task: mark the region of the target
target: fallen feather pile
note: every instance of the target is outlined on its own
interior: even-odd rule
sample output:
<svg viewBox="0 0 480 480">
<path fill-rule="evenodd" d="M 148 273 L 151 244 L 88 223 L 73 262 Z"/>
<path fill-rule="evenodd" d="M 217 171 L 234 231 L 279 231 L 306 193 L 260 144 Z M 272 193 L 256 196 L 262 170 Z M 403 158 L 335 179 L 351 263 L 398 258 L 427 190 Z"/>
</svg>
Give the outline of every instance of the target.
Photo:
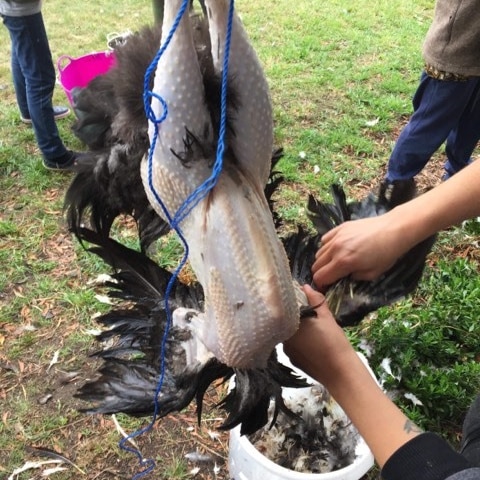
<svg viewBox="0 0 480 480">
<path fill-rule="evenodd" d="M 257 450 L 274 463 L 288 469 L 304 473 L 326 473 L 338 470 L 352 464 L 356 457 L 355 451 L 359 438 L 358 432 L 349 419 L 323 386 L 316 384 L 311 387 L 300 389 L 283 389 L 287 392 L 284 396 L 285 403 L 299 418 L 287 417 L 281 412 L 275 425 L 271 428 L 267 426 L 248 437 Z"/>
</svg>

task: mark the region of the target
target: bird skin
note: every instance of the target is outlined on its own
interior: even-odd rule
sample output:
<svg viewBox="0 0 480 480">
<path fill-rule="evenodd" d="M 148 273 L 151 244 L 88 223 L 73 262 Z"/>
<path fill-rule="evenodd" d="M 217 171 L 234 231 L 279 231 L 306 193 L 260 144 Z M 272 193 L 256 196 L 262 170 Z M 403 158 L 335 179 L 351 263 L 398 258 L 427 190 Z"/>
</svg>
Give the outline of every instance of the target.
<svg viewBox="0 0 480 480">
<path fill-rule="evenodd" d="M 215 185 L 180 223 L 179 228 L 189 248 L 191 266 L 205 292 L 205 313 L 196 320 L 197 333 L 219 361 L 235 368 L 264 368 L 275 345 L 293 335 L 299 324 L 299 311 L 285 253 L 277 234 L 264 192 L 270 169 L 273 144 L 273 128 L 270 99 L 265 76 L 238 17 L 234 15 L 230 63 L 239 100 L 238 113 L 232 122 L 235 137 L 223 159 L 223 167 Z M 159 60 L 154 81 L 152 107 L 156 118 L 161 118 L 165 107 L 156 97 L 161 97 L 168 107 L 168 115 L 160 125 L 150 121 L 149 132 L 152 145 L 158 133 L 151 160 L 142 161 L 142 179 L 151 204 L 165 221 L 175 220 L 176 214 L 194 192 L 211 176 L 218 139 L 214 135 L 212 121 L 205 100 L 205 90 L 194 42 L 190 17 L 184 14 L 168 47 Z M 228 3 L 224 0 L 206 1 L 214 69 L 219 68 L 227 18 Z M 162 44 L 167 37 L 181 5 L 181 0 L 165 1 Z M 255 154 L 242 152 L 243 146 L 251 141 L 251 127 L 256 130 L 253 143 Z M 245 71 L 253 77 L 254 85 L 244 79 Z"/>
</svg>

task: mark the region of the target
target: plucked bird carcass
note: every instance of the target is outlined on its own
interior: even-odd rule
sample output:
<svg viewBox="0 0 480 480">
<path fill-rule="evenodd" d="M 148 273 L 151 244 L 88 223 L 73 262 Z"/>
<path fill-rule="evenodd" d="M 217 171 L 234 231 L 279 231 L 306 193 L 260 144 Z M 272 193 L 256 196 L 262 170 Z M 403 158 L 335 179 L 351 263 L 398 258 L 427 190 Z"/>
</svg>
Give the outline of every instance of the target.
<svg viewBox="0 0 480 480">
<path fill-rule="evenodd" d="M 235 386 L 221 403 L 228 413 L 222 428 L 229 429 L 241 423 L 241 434 L 252 433 L 267 423 L 270 400 L 274 398 L 275 410 L 289 413 L 281 397 L 281 386 L 300 387 L 306 384 L 276 360 L 275 345 L 289 338 L 297 330 L 301 315 L 313 313 L 305 305 L 297 283 L 311 283 L 310 269 L 323 229 L 350 218 L 353 206 L 344 200 L 333 207 L 311 199 L 309 206 L 317 232 L 304 228 L 280 241 L 276 228 L 281 220 L 271 210 L 271 196 L 282 178 L 271 170 L 280 155 L 273 151 L 272 111 L 267 81 L 241 23 L 234 12 L 228 73 L 227 118 L 223 164 L 213 187 L 177 222 L 176 214 L 190 196 L 211 176 L 215 165 L 221 115 L 220 83 L 228 22 L 228 1 L 206 0 L 207 20 L 185 13 L 157 65 L 151 86 L 154 94 L 151 105 L 155 119 L 168 112 L 163 123 L 147 122 L 143 108 L 143 75 L 160 46 L 164 44 L 182 1 L 166 1 L 162 31 L 146 28 L 116 48 L 117 66 L 75 94 L 76 134 L 90 146 L 90 156 L 72 182 L 66 195 L 67 217 L 72 232 L 114 268 L 113 281 L 107 283 L 113 297 L 127 301 L 127 306 L 116 305 L 98 320 L 107 327 L 99 340 L 115 339 L 117 343 L 94 354 L 105 359 L 98 378 L 83 385 L 77 396 L 94 404 L 85 410 L 98 413 L 124 412 L 135 416 L 152 414 L 157 403 L 159 417 L 182 409 L 196 398 L 200 418 L 204 392 L 216 379 L 226 380 L 235 374 Z M 367 312 L 393 301 L 417 283 L 429 246 L 411 257 L 409 270 L 399 264 L 379 282 L 359 283 L 341 291 L 337 310 L 339 323 L 358 323 Z M 169 230 L 172 222 L 188 245 L 190 263 L 197 279 L 188 285 L 176 280 L 167 300 L 166 293 L 172 274 L 147 256 L 149 245 Z M 142 252 L 133 251 L 110 238 L 112 223 L 123 212 L 132 215 L 137 222 Z M 386 191 L 370 201 L 388 209 L 392 196 Z M 95 101 L 106 91 L 111 92 L 108 104 Z M 349 293 L 359 287 L 362 293 L 351 303 Z M 164 375 L 162 388 L 157 392 L 162 364 Z"/>
<path fill-rule="evenodd" d="M 189 248 L 191 265 L 205 293 L 205 311 L 194 319 L 197 335 L 218 360 L 233 368 L 264 368 L 276 344 L 290 337 L 298 328 L 299 308 L 289 272 L 287 257 L 278 237 L 264 193 L 269 174 L 273 145 L 273 120 L 268 85 L 257 57 L 238 18 L 234 14 L 228 71 L 239 107 L 231 121 L 231 127 L 235 134 L 229 136 L 221 171 L 216 184 L 179 223 L 179 228 Z M 195 191 L 211 176 L 219 139 L 206 103 L 203 77 L 197 55 L 189 16 L 184 14 L 168 47 L 159 59 L 152 91 L 162 98 L 168 108 L 168 115 L 160 125 L 150 122 L 149 135 L 151 143 L 158 127 L 158 136 L 151 161 L 142 161 L 142 177 L 147 195 L 156 212 L 166 221 L 170 221 Z M 228 1 L 205 1 L 207 7 L 213 67 L 215 73 L 222 74 L 228 18 Z M 165 2 L 162 42 L 166 39 L 182 2 Z M 161 118 L 164 113 L 164 105 L 153 96 L 151 107 L 156 118 Z"/>
</svg>

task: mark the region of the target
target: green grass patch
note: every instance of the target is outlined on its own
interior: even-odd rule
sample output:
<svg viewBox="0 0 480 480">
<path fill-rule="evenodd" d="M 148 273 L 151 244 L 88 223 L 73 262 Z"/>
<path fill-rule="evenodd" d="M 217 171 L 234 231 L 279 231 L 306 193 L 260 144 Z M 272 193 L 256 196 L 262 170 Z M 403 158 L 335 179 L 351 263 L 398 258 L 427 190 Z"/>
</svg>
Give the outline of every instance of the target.
<svg viewBox="0 0 480 480">
<path fill-rule="evenodd" d="M 381 309 L 367 325 L 362 335 L 372 345 L 374 352 L 371 361 L 386 390 L 394 392 L 396 399 L 412 418 L 425 428 L 437 431 L 452 438 L 457 434 L 465 413 L 473 398 L 480 390 L 480 365 L 478 355 L 478 343 L 480 336 L 480 323 L 478 319 L 478 300 L 480 292 L 480 279 L 477 265 L 462 258 L 447 262 L 441 262 L 427 273 L 418 291 L 416 301 L 406 300 L 391 308 Z M 392 374 L 388 374 L 381 366 L 385 358 L 390 360 L 389 364 Z M 404 395 L 412 393 L 421 403 L 416 405 Z"/>
</svg>

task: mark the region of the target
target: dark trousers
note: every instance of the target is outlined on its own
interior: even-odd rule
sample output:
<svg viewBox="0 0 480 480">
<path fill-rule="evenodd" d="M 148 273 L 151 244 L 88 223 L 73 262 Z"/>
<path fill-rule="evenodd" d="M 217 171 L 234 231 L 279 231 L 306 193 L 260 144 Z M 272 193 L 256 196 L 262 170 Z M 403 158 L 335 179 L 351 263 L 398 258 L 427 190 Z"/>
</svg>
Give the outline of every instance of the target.
<svg viewBox="0 0 480 480">
<path fill-rule="evenodd" d="M 423 72 L 419 86 L 414 96 L 413 101 L 414 112 L 409 122 L 400 134 L 390 158 L 386 177 L 388 181 L 412 178 L 422 170 L 431 157 L 446 140 L 446 152 L 447 160 L 445 164 L 446 178 L 457 172 L 471 162 L 471 155 L 480 137 L 480 77 L 475 77 L 465 81 L 443 81 L 432 78 Z"/>
<path fill-rule="evenodd" d="M 19 17 L 3 16 L 3 21 L 9 32 L 12 46 L 11 63 L 14 86 L 18 105 L 22 117 L 31 119 L 37 143 L 44 157 L 48 160 L 54 160 L 66 154 L 67 150 L 60 137 L 55 121 L 52 104 L 52 97 L 55 84 L 55 71 L 42 15 L 40 12 L 34 15 Z"/>
</svg>

